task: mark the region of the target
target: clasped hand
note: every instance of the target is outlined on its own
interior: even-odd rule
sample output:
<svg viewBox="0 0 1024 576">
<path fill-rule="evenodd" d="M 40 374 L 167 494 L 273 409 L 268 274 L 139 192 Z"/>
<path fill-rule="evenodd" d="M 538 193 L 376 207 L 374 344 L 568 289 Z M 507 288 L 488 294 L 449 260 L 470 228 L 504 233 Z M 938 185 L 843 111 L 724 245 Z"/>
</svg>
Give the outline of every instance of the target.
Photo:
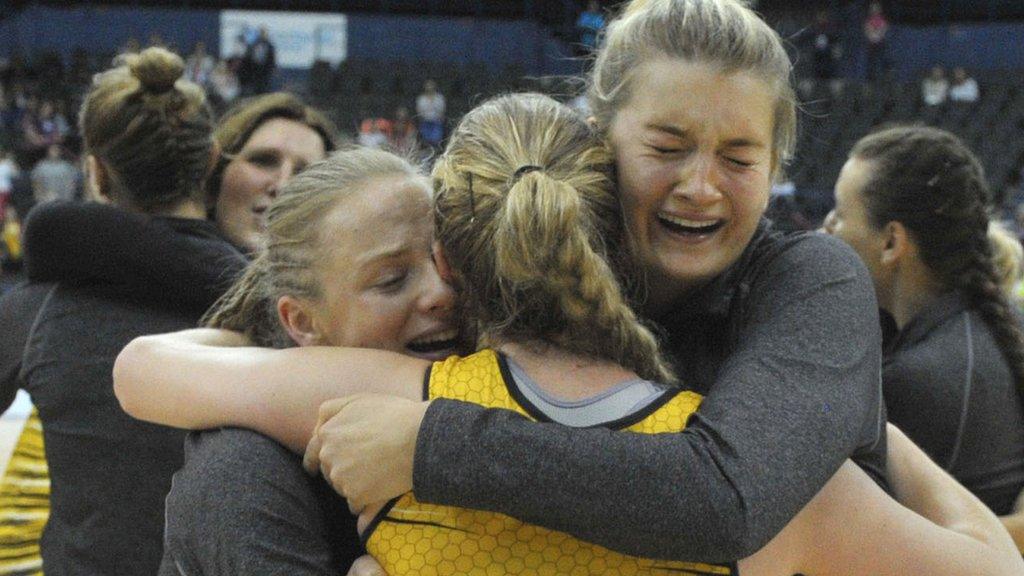
<svg viewBox="0 0 1024 576">
<path fill-rule="evenodd" d="M 357 394 L 325 402 L 320 408 L 318 424 L 305 452 L 303 465 L 308 472 L 322 474 L 338 493 L 345 497 L 353 513 L 358 515 L 370 505 L 388 501 L 413 489 L 413 461 L 417 434 L 429 403 L 373 394 Z"/>
</svg>

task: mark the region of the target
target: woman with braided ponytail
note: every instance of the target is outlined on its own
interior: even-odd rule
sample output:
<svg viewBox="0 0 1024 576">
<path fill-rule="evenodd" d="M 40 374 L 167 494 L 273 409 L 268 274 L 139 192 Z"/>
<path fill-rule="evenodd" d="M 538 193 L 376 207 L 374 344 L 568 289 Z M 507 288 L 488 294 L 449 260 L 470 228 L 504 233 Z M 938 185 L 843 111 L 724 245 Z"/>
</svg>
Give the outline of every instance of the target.
<svg viewBox="0 0 1024 576">
<path fill-rule="evenodd" d="M 890 421 L 900 427 L 937 462 L 999 515 L 1009 514 L 1024 485 L 1024 340 L 1016 312 L 1003 285 L 1003 277 L 990 238 L 990 194 L 980 162 L 958 138 L 946 131 L 925 127 L 896 127 L 869 135 L 855 145 L 836 185 L 836 210 L 827 230 L 853 246 L 872 274 L 880 307 L 892 315 L 900 331 L 887 350 L 883 370 L 884 393 Z"/>
<path fill-rule="evenodd" d="M 181 465 L 183 433 L 169 428 L 143 425 L 121 412 L 113 395 L 110 371 L 117 351 L 137 335 L 191 327 L 244 267 L 245 259 L 206 218 L 205 182 L 217 150 L 212 137 L 213 119 L 201 87 L 181 79 L 185 64 L 178 56 L 157 47 L 121 58 L 117 66 L 96 76 L 79 115 L 91 197 L 139 219 L 138 234 L 126 237 L 117 230 L 94 228 L 90 237 L 61 238 L 87 247 L 76 264 L 82 267 L 156 245 L 171 237 L 178 241 L 176 251 L 153 251 L 148 276 L 138 277 L 114 266 L 103 267 L 85 283 L 70 270 L 49 264 L 49 275 L 41 277 L 30 271 L 30 282 L 0 300 L 3 327 L 1 382 L 5 399 L 19 386 L 29 392 L 41 418 L 50 477 L 49 514 L 40 547 L 47 574 L 154 574 L 161 556 L 164 517 L 163 504 L 173 472 Z M 0 555 L 2 568 L 26 574 L 40 569 L 29 538 L 24 532 L 22 538 L 5 540 Z M 40 229 L 32 224 L 49 216 L 41 212 L 31 215 L 26 230 L 26 249 Z M 27 487 L 46 485 L 45 465 L 37 465 Z M 17 492 L 4 492 L 5 504 L 17 501 Z M 4 516 L 16 523 L 18 514 Z"/>
<path fill-rule="evenodd" d="M 365 390 L 401 397 L 414 414 L 421 399 L 449 398 L 515 411 L 559 437 L 563 426 L 621 429 L 644 435 L 683 430 L 701 402 L 701 396 L 682 387 L 659 351 L 657 340 L 636 316 L 617 280 L 613 257 L 631 251 L 611 179 L 611 152 L 570 109 L 540 95 L 516 95 L 494 99 L 471 111 L 458 126 L 434 171 L 434 215 L 439 246 L 436 262 L 461 297 L 465 332 L 473 334 L 477 353 L 432 363 L 386 352 L 344 348 L 310 348 L 280 351 L 243 347 L 236 333 L 196 331 L 139 338 L 121 353 L 115 375 L 119 399 L 130 413 L 161 423 L 191 427 L 242 425 L 272 435 L 298 451 L 311 436 L 319 400 Z M 665 560 L 623 554 L 501 514 L 421 502 L 410 492 L 386 503 L 349 500 L 367 549 L 389 574 L 604 574 L 608 573 L 793 574 L 1024 574 L 1024 565 L 997 520 L 894 430 L 892 443 L 899 456 L 892 478 L 913 511 L 894 502 L 856 465 L 848 461 L 796 518 L 760 552 L 738 562 L 713 563 Z M 322 454 L 320 440 L 330 440 L 334 426 L 326 425 L 307 450 L 307 457 Z M 928 495 L 936 485 L 951 493 L 950 501 L 936 503 Z M 325 461 L 322 472 L 339 488 L 334 468 Z M 321 411 L 330 416 L 345 399 L 326 404 Z M 531 487 L 509 486 L 512 495 Z M 328 459 L 343 468 L 345 459 Z"/>
</svg>

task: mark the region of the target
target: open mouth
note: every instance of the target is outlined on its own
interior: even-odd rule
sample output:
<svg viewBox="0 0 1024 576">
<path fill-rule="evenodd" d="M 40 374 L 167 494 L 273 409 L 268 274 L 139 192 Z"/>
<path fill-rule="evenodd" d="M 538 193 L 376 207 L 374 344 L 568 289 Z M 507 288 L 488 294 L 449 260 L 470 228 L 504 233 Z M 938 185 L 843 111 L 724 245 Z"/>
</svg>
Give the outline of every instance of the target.
<svg viewBox="0 0 1024 576">
<path fill-rule="evenodd" d="M 458 332 L 454 329 L 450 329 L 416 339 L 406 344 L 406 349 L 411 353 L 418 356 L 443 357 L 451 353 L 456 348 Z"/>
<path fill-rule="evenodd" d="M 692 220 L 669 215 L 663 213 L 659 213 L 657 218 L 660 223 L 672 232 L 683 235 L 694 236 L 701 236 L 713 234 L 721 229 L 725 224 L 725 220 L 721 219 L 709 220 Z"/>
</svg>

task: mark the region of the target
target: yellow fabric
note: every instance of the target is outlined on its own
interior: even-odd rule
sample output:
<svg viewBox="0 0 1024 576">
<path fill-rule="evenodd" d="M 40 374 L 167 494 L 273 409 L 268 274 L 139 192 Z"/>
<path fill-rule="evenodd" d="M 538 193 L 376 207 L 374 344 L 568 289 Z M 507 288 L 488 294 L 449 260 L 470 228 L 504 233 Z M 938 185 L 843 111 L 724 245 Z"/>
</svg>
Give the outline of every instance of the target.
<svg viewBox="0 0 1024 576">
<path fill-rule="evenodd" d="M 418 502 L 410 493 L 399 498 L 373 528 L 366 545 L 368 552 L 381 563 L 386 573 L 392 576 L 414 574 L 426 576 L 461 575 L 567 575 L 576 576 L 614 574 L 620 576 L 645 574 L 698 575 L 732 575 L 729 566 L 695 563 L 662 561 L 624 555 L 577 539 L 565 533 L 527 524 L 502 514 Z M 495 351 L 486 350 L 465 358 L 455 357 L 433 364 L 429 383 L 429 397 L 464 400 L 488 407 L 509 409 L 531 417 L 508 391 Z M 681 392 L 639 422 L 625 428 L 634 432 L 655 434 L 682 430 L 691 414 L 698 408 L 702 397 L 692 392 Z"/>
<path fill-rule="evenodd" d="M 2 231 L 2 237 L 10 260 L 21 260 L 21 227 L 19 221 L 10 219 L 4 223 Z"/>
<path fill-rule="evenodd" d="M 40 541 L 49 513 L 50 482 L 44 448 L 42 425 L 37 413 L 34 409 L 26 422 L 0 484 L 0 575 L 42 575 L 42 560 L 40 554 Z"/>
</svg>

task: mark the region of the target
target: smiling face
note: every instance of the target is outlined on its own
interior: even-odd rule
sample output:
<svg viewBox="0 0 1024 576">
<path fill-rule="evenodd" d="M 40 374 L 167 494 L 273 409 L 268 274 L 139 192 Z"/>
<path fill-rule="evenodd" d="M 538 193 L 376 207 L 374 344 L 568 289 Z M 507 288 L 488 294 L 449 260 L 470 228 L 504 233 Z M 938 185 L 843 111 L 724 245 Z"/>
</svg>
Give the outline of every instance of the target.
<svg viewBox="0 0 1024 576">
<path fill-rule="evenodd" d="M 325 344 L 390 350 L 433 360 L 444 358 L 453 353 L 456 332 L 452 326 L 453 291 L 440 277 L 433 260 L 431 202 L 424 182 L 403 175 L 370 179 L 334 207 L 324 219 L 320 258 L 319 282 L 322 287 L 322 299 L 313 309 L 314 323 Z"/>
<path fill-rule="evenodd" d="M 856 158 L 850 158 L 845 164 L 840 173 L 835 186 L 835 207 L 826 223 L 825 231 L 849 244 L 862 260 L 871 274 L 879 301 L 883 308 L 887 307 L 889 289 L 888 268 L 882 264 L 882 256 L 886 243 L 886 235 L 871 223 L 863 193 L 864 187 L 868 184 L 873 168 L 871 162 Z"/>
<path fill-rule="evenodd" d="M 650 304 L 655 312 L 670 305 L 681 293 L 711 281 L 736 261 L 751 239 L 768 202 L 772 170 L 772 138 L 775 95 L 767 83 L 747 73 L 724 74 L 711 66 L 673 59 L 652 61 L 643 65 L 632 80 L 632 97 L 617 111 L 610 127 L 610 139 L 615 152 L 624 216 L 635 246 L 635 252 L 650 281 Z"/>
<path fill-rule="evenodd" d="M 325 157 L 324 141 L 318 133 L 304 124 L 284 118 L 272 118 L 261 124 L 252 134 L 241 149 L 224 169 L 216 207 L 216 222 L 225 235 L 237 246 L 250 250 L 258 247 L 266 227 L 266 210 L 281 185 L 307 165 Z"/>
</svg>

